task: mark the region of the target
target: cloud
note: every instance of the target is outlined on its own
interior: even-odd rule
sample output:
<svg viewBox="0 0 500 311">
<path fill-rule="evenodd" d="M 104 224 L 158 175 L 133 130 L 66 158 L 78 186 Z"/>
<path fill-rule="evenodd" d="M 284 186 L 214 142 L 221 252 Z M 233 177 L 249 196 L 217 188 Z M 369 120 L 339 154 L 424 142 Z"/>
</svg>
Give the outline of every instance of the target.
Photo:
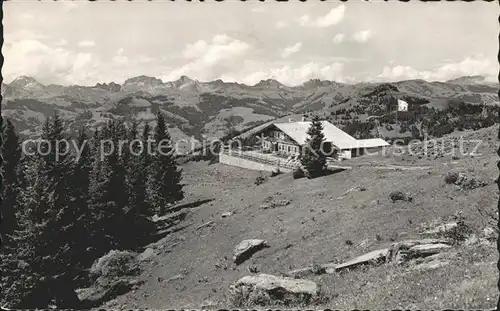
<svg viewBox="0 0 500 311">
<path fill-rule="evenodd" d="M 75 1 L 61 1 L 63 6 L 63 10 L 68 12 L 76 9 L 80 6 L 81 6 L 83 1 L 79 2 L 79 3 Z"/>
<path fill-rule="evenodd" d="M 84 40 L 79 42 L 76 44 L 80 47 L 92 47 L 96 45 L 96 43 L 94 41 L 90 40 Z"/>
<path fill-rule="evenodd" d="M 308 15 L 304 15 L 302 16 L 297 20 L 299 24 L 299 25 L 303 26 L 307 26 L 310 25 L 310 17 Z"/>
<path fill-rule="evenodd" d="M 59 47 L 65 46 L 67 45 L 67 41 L 63 39 L 60 39 L 54 43 L 54 46 Z"/>
<path fill-rule="evenodd" d="M 8 46 L 4 46 L 3 51 L 5 62 L 2 71 L 6 80 L 13 79 L 21 75 L 31 76 L 43 83 L 55 83 L 74 84 L 87 82 L 90 80 L 95 80 L 95 70 L 99 68 L 99 59 L 95 54 L 89 53 L 74 52 L 60 47 L 51 47 L 44 44 L 37 40 L 29 39 L 14 42 Z"/>
<path fill-rule="evenodd" d="M 278 21 L 277 23 L 276 21 L 275 27 L 278 29 L 284 28 L 288 26 L 288 24 L 286 22 L 282 21 Z"/>
<path fill-rule="evenodd" d="M 364 31 L 360 31 L 353 34 L 352 39 L 357 42 L 362 43 L 367 42 L 373 35 L 372 31 L 370 30 L 362 30 Z"/>
<path fill-rule="evenodd" d="M 422 79 L 430 81 L 444 81 L 464 76 L 484 75 L 489 80 L 494 79 L 498 72 L 498 68 L 497 62 L 493 62 L 482 55 L 478 55 L 473 57 L 468 57 L 459 62 L 451 62 L 441 66 L 434 70 L 418 70 L 410 66 L 404 65 L 399 65 L 391 67 L 387 66 L 383 68 L 382 72 L 376 77 L 380 80 L 393 81 L 409 79 Z"/>
<path fill-rule="evenodd" d="M 4 42 L 11 42 L 31 39 L 32 40 L 47 40 L 51 38 L 46 34 L 41 33 L 39 30 L 33 29 L 16 29 L 14 30 L 6 31 L 4 34 Z"/>
<path fill-rule="evenodd" d="M 183 57 L 190 59 L 193 58 L 202 58 L 206 60 L 213 59 L 220 57 L 224 57 L 231 54 L 238 54 L 249 48 L 248 44 L 244 42 L 230 37 L 224 34 L 219 34 L 213 37 L 212 42 L 207 42 L 203 40 L 199 40 L 192 44 L 187 44 L 182 53 Z"/>
<path fill-rule="evenodd" d="M 256 62 L 252 62 L 243 70 L 247 73 L 241 74 L 227 74 L 220 77 L 223 81 L 235 81 L 242 82 L 249 85 L 253 85 L 262 80 L 270 79 L 274 79 L 288 86 L 294 86 L 299 85 L 313 78 L 327 79 L 329 80 L 344 81 L 343 72 L 343 64 L 341 63 L 321 64 L 314 62 L 303 64 L 280 66 L 263 70 L 260 68 L 265 68 L 264 64 Z"/>
<path fill-rule="evenodd" d="M 35 20 L 35 16 L 32 14 L 24 12 L 25 13 L 23 13 L 19 15 L 19 19 L 23 20 L 23 22 L 31 22 Z"/>
<path fill-rule="evenodd" d="M 346 5 L 342 4 L 331 10 L 326 16 L 318 18 L 315 23 L 317 27 L 327 27 L 338 24 L 339 23 L 343 20 L 346 9 Z"/>
<path fill-rule="evenodd" d="M 346 5 L 342 4 L 330 10 L 330 12 L 324 16 L 319 17 L 313 20 L 308 16 L 310 15 L 305 15 L 299 18 L 297 22 L 298 22 L 300 26 L 321 28 L 328 27 L 338 24 L 343 20 L 346 10 Z"/>
<path fill-rule="evenodd" d="M 124 54 L 124 50 L 123 48 L 119 48 L 116 52 L 115 56 L 112 59 L 113 62 L 116 63 L 121 64 L 125 64 L 129 62 L 129 58 L 126 56 L 122 54 Z"/>
<path fill-rule="evenodd" d="M 258 7 L 251 9 L 251 12 L 258 13 L 266 12 L 268 10 L 263 6 L 259 6 L 261 7 Z"/>
<path fill-rule="evenodd" d="M 289 46 L 285 48 L 284 49 L 281 55 L 282 58 L 286 58 L 294 54 L 301 50 L 302 44 L 303 43 L 299 42 L 293 45 L 294 46 Z"/>
<path fill-rule="evenodd" d="M 342 34 L 337 34 L 333 39 L 333 41 L 335 44 L 339 44 L 343 42 L 345 38 L 345 35 L 341 33 Z"/>
<path fill-rule="evenodd" d="M 199 40 L 192 44 L 187 44 L 182 52 L 182 56 L 190 62 L 172 70 L 167 74 L 163 76 L 163 80 L 174 80 L 182 75 L 193 76 L 203 80 L 210 79 L 219 74 L 219 72 L 227 70 L 233 66 L 238 67 L 238 63 L 239 57 L 243 55 L 252 47 L 247 43 L 238 39 L 232 38 L 224 34 L 220 34 L 213 37 L 210 42 Z"/>
</svg>

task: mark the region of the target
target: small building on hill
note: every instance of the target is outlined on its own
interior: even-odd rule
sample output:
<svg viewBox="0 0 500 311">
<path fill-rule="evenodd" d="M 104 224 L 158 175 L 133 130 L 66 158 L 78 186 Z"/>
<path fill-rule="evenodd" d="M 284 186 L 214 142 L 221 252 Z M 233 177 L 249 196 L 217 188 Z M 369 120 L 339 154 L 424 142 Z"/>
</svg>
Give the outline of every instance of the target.
<svg viewBox="0 0 500 311">
<path fill-rule="evenodd" d="M 269 125 L 254 134 L 261 138 L 261 146 L 264 151 L 289 156 L 296 156 L 300 154 L 308 136 L 307 132 L 310 127 L 312 122 L 304 121 L 299 122 L 275 123 Z M 366 139 L 362 139 L 358 140 L 327 121 L 321 121 L 323 128 L 323 133 L 325 137 L 323 150 L 327 156 L 336 155 L 337 158 L 347 159 L 369 153 L 375 153 L 390 144 L 380 138 Z"/>
</svg>

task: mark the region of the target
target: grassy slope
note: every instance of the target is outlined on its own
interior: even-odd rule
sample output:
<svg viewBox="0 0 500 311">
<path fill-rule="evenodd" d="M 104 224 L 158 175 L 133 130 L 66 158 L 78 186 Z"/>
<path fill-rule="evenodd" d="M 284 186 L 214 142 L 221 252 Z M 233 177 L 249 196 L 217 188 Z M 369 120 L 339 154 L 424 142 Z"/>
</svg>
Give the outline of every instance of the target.
<svg viewBox="0 0 500 311">
<path fill-rule="evenodd" d="M 480 231 L 485 225 L 473 204 L 489 209 L 495 209 L 498 191 L 494 180 L 497 176 L 495 148 L 496 127 L 466 134 L 483 140 L 480 151 L 482 155 L 474 158 L 466 157 L 453 161 L 447 157 L 437 159 L 410 157 L 366 157 L 349 161 L 351 165 L 363 165 L 352 170 L 313 180 L 295 180 L 288 174 L 269 179 L 261 186 L 254 185 L 255 178 L 262 173 L 216 164 L 208 166 L 206 162 L 190 163 L 184 167 L 187 196 L 186 203 L 203 199 L 215 199 L 190 211 L 185 223 L 191 226 L 168 237 L 160 243 L 165 246 L 150 262 L 144 263 L 144 272 L 141 276 L 146 282 L 142 287 L 109 303 L 105 307 L 175 308 L 208 305 L 224 306 L 229 285 L 242 276 L 249 275 L 248 267 L 255 265 L 261 273 L 277 274 L 307 266 L 313 263 L 339 262 L 390 244 L 392 239 L 397 241 L 418 236 L 422 224 L 445 220 L 460 209 L 475 230 Z M 395 308 L 493 308 L 497 298 L 496 282 L 498 273 L 496 269 L 497 253 L 494 245 L 484 246 L 462 246 L 455 250 L 458 254 L 448 266 L 434 270 L 418 272 L 390 265 L 352 271 L 344 274 L 313 276 L 330 300 L 328 306 L 343 308 Z M 238 267 L 231 265 L 233 247 L 245 238 L 263 238 L 272 246 L 259 252 Z M 444 176 L 451 171 L 462 171 L 489 182 L 489 186 L 466 192 L 456 191 L 453 185 L 445 185 Z M 376 169 L 371 163 L 422 166 L 433 166 L 430 170 L 395 171 Z M 266 197 L 291 200 L 291 205 L 263 210 L 260 205 Z M 415 202 L 390 202 L 388 196 L 394 189 L 412 193 Z M 336 199 L 347 190 L 360 184 L 366 187 L 367 191 L 351 193 L 341 199 Z M 184 278 L 178 280 L 158 282 L 158 276 L 166 279 L 182 273 Z M 215 225 L 198 230 L 194 228 L 210 220 L 214 221 Z M 229 211 L 236 213 L 222 220 L 220 214 Z M 166 251 L 174 242 L 178 243 L 170 253 Z M 345 240 L 352 240 L 353 246 L 347 246 Z"/>
</svg>

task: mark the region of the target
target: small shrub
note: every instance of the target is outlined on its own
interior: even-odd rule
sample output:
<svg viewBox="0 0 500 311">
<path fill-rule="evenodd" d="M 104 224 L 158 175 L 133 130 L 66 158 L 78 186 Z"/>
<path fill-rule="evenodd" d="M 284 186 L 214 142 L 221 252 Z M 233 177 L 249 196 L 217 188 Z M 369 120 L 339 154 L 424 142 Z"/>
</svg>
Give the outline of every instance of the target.
<svg viewBox="0 0 500 311">
<path fill-rule="evenodd" d="M 453 184 L 457 182 L 459 175 L 458 173 L 448 173 L 445 177 L 445 182 L 448 184 Z"/>
<path fill-rule="evenodd" d="M 393 203 L 394 202 L 400 200 L 405 201 L 412 202 L 413 200 L 411 196 L 407 195 L 404 193 L 400 191 L 393 191 L 389 196 Z"/>
<path fill-rule="evenodd" d="M 321 265 L 317 263 L 313 263 L 312 267 L 311 271 L 312 269 L 313 274 L 318 275 L 320 275 L 326 273 L 326 268 L 321 266 Z"/>
<path fill-rule="evenodd" d="M 303 170 L 300 167 L 296 169 L 293 172 L 293 178 L 296 179 L 304 178 L 305 176 L 305 174 Z"/>
<path fill-rule="evenodd" d="M 276 169 L 272 171 L 270 176 L 273 177 L 277 176 L 282 174 L 282 173 L 279 168 L 276 168 Z"/>
<path fill-rule="evenodd" d="M 90 269 L 90 276 L 93 281 L 99 278 L 105 278 L 110 280 L 125 276 L 131 276 L 136 275 L 139 271 L 137 260 L 137 254 L 127 251 L 111 250 L 109 253 L 98 259 L 94 263 Z"/>
<path fill-rule="evenodd" d="M 350 240 L 345 240 L 345 244 L 348 246 L 352 246 L 353 244 L 354 243 Z"/>
<path fill-rule="evenodd" d="M 263 184 L 266 180 L 266 178 L 262 176 L 258 176 L 255 181 L 255 183 L 254 181 L 255 185 L 259 185 Z"/>
<path fill-rule="evenodd" d="M 454 217 L 455 221 L 457 222 L 457 226 L 443 233 L 443 237 L 447 238 L 451 240 L 455 243 L 459 243 L 465 241 L 473 232 L 472 228 L 465 221 L 465 219 L 460 211 Z"/>
</svg>

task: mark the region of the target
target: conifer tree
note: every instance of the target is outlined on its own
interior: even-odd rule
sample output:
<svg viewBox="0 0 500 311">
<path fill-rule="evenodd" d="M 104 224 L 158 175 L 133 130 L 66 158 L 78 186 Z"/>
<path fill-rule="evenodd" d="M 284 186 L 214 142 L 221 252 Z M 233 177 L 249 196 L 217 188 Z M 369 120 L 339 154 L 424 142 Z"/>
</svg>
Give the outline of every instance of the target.
<svg viewBox="0 0 500 311">
<path fill-rule="evenodd" d="M 89 209 L 95 219 L 95 225 L 92 234 L 94 239 L 99 243 L 95 245 L 97 253 L 102 254 L 112 248 L 119 247 L 124 241 L 123 236 L 124 234 L 123 225 L 125 218 L 124 214 L 127 206 L 128 200 L 126 192 L 126 177 L 125 168 L 121 159 L 118 146 L 123 135 L 123 128 L 118 121 L 112 120 L 103 128 L 97 140 L 96 150 L 94 152 L 95 157 L 92 172 L 92 176 L 89 191 Z"/>
<path fill-rule="evenodd" d="M 90 146 L 91 163 L 91 167 L 89 179 L 88 200 L 87 204 L 88 208 L 88 214 L 92 221 L 87 223 L 87 227 L 89 232 L 89 239 L 92 241 L 91 252 L 97 256 L 101 256 L 111 247 L 112 243 L 111 238 L 105 230 L 104 225 L 106 220 L 105 217 L 108 212 L 112 212 L 115 206 L 114 202 L 107 201 L 112 199 L 109 185 L 109 178 L 107 175 L 107 169 L 101 143 L 104 138 L 105 129 L 99 131 L 97 128 L 92 138 Z"/>
<path fill-rule="evenodd" d="M 2 133 L 4 138 L 2 149 L 2 155 L 4 163 L 2 170 L 2 174 L 5 184 L 3 188 L 3 195 L 2 210 L 4 217 L 8 220 L 1 228 L 2 235 L 7 242 L 9 236 L 17 229 L 16 212 L 18 210 L 17 199 L 19 188 L 18 168 L 22 153 L 19 137 L 16 132 L 14 126 L 10 120 L 6 120 L 4 128 Z"/>
<path fill-rule="evenodd" d="M 326 156 L 323 150 L 323 142 L 325 138 L 323 132 L 323 127 L 317 115 L 312 120 L 311 125 L 307 132 L 309 136 L 306 141 L 301 158 L 301 163 L 305 170 L 306 174 L 309 178 L 317 177 L 323 175 L 326 168 Z"/>
<path fill-rule="evenodd" d="M 40 279 L 46 277 L 48 271 L 47 266 L 48 260 L 43 258 L 50 258 L 53 254 L 46 252 L 48 228 L 53 224 L 55 218 L 53 204 L 53 191 L 50 180 L 41 173 L 42 163 L 41 157 L 35 156 L 28 163 L 24 172 L 26 183 L 26 187 L 20 190 L 19 197 L 21 207 L 18 220 L 19 228 L 13 236 L 15 243 L 20 246 L 17 253 L 9 258 L 12 263 L 19 262 L 22 269 L 13 264 L 7 269 L 8 273 L 5 277 L 7 282 L 12 285 L 3 293 L 12 307 L 42 307 L 47 305 L 52 298 L 47 296 L 34 299 L 33 294 L 41 285 Z"/>
<path fill-rule="evenodd" d="M 71 251 L 80 253 L 80 259 L 74 264 L 81 272 L 90 265 L 95 258 L 92 252 L 87 251 L 93 242 L 89 238 L 94 220 L 88 209 L 88 199 L 91 169 L 92 169 L 92 163 L 89 144 L 88 137 L 83 127 L 79 132 L 76 142 L 76 149 L 72 159 L 71 172 L 69 180 L 71 186 L 69 189 L 69 210 L 73 223 L 71 229 L 68 233 L 72 238 L 70 242 Z"/>
<path fill-rule="evenodd" d="M 77 306 L 78 302 L 72 281 L 75 275 L 75 263 L 79 261 L 80 252 L 72 247 L 72 235 L 75 222 L 75 217 L 68 205 L 68 187 L 67 172 L 69 162 L 66 153 L 66 145 L 60 145 L 63 140 L 63 128 L 61 120 L 56 114 L 53 119 L 47 119 L 43 127 L 42 138 L 46 140 L 41 149 L 46 152 L 32 156 L 24 171 L 24 178 L 25 184 L 19 194 L 20 210 L 20 228 L 14 235 L 16 244 L 21 246 L 17 256 L 18 261 L 23 262 L 26 267 L 17 275 L 18 279 L 26 278 L 22 284 L 21 291 L 23 295 L 19 296 L 18 307 L 26 308 L 41 307 L 46 307 L 54 298 L 58 306 L 64 308 Z M 22 271 L 30 271 L 32 276 L 27 277 Z"/>
<path fill-rule="evenodd" d="M 2 228 L 3 217 L 2 212 L 2 206 L 3 198 L 2 194 L 4 185 L 3 175 L 0 170 L 0 191 L 1 189 L 0 193 L 0 248 L 2 245 L 3 241 L 1 232 L 3 231 Z M 3 128 L 3 118 L 1 115 L 1 106 L 0 108 L 0 129 Z M 0 133 L 0 148 L 2 148 L 3 144 L 3 133 Z M 0 155 L 0 168 L 4 167 L 3 166 L 3 158 L 1 153 Z"/>
<path fill-rule="evenodd" d="M 138 126 L 137 122 L 132 122 L 129 136 L 131 141 L 137 140 L 131 145 L 132 153 L 129 163 L 128 183 L 129 193 L 129 208 L 136 215 L 153 216 L 154 212 L 150 207 L 147 197 L 147 183 L 149 175 L 149 156 L 146 147 L 147 139 L 149 136 L 149 125 L 145 124 L 143 135 L 139 141 Z"/>
<path fill-rule="evenodd" d="M 174 157 L 174 151 L 172 145 L 171 138 L 167 130 L 165 119 L 162 113 L 158 111 L 156 121 L 157 123 L 154 134 L 155 150 L 154 149 L 152 168 L 153 166 L 152 187 L 153 201 L 157 212 L 164 213 L 170 205 L 184 198 L 183 187 L 181 183 L 182 171 L 178 167 Z"/>
</svg>

